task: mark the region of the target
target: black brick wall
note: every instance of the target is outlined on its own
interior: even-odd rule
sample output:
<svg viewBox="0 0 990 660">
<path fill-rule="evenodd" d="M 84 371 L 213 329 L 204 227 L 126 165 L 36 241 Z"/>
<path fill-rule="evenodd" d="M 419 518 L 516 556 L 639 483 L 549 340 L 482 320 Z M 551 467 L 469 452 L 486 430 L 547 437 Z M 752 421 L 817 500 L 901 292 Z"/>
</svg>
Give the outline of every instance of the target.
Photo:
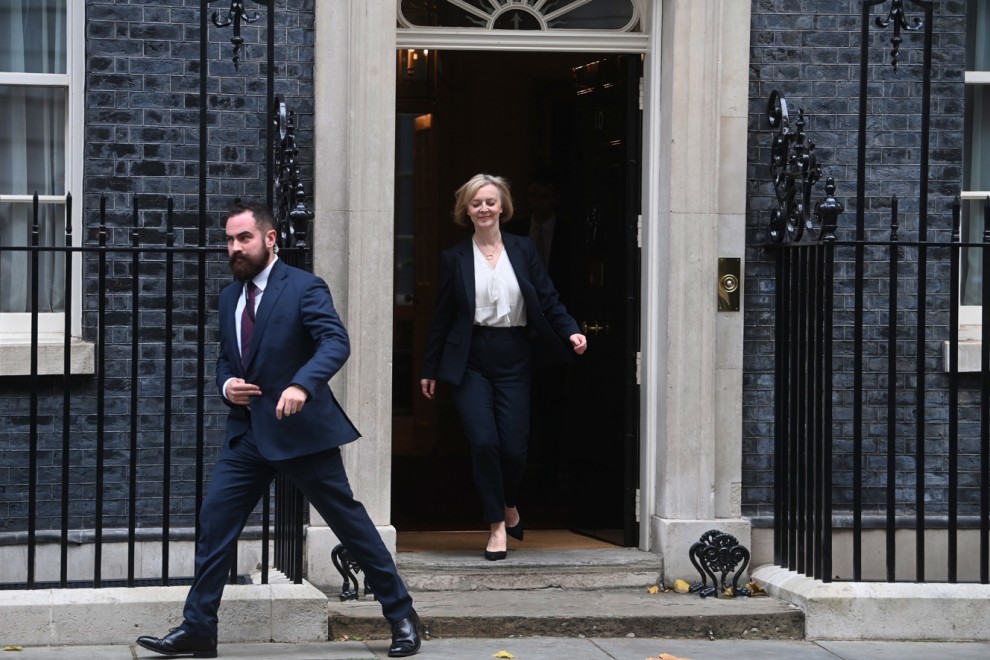
<svg viewBox="0 0 990 660">
<path fill-rule="evenodd" d="M 839 240 L 855 238 L 861 16 L 862 3 L 856 0 L 753 0 L 752 9 L 748 183 L 743 416 L 743 504 L 746 515 L 772 514 L 773 478 L 773 326 L 774 284 L 771 252 L 761 246 L 775 201 L 768 162 L 771 133 L 765 115 L 770 91 L 778 90 L 788 99 L 793 127 L 799 107 L 805 109 L 808 133 L 827 176 L 835 177 L 845 212 L 839 219 Z M 888 239 L 891 195 L 900 197 L 900 239 L 917 240 L 920 181 L 922 33 L 904 33 L 896 72 L 890 65 L 892 28 L 870 27 L 868 135 L 865 218 L 868 239 Z M 951 201 L 961 187 L 965 45 L 965 1 L 935 2 L 929 194 L 929 240 L 946 241 L 951 227 Z M 926 359 L 928 374 L 926 448 L 928 453 L 926 498 L 932 513 L 945 512 L 946 428 L 947 379 L 941 373 L 941 340 L 948 338 L 949 288 L 948 253 L 929 254 Z M 886 377 L 867 374 L 865 398 L 864 484 L 867 508 L 882 507 L 886 475 Z M 887 345 L 886 249 L 867 250 L 864 360 L 885 370 Z M 837 372 L 834 503 L 840 510 L 851 503 L 851 422 L 847 415 L 852 375 L 845 364 Z M 898 506 L 910 511 L 914 496 L 913 374 L 900 377 L 902 406 L 898 413 Z M 900 289 L 898 367 L 902 374 L 915 368 L 914 340 L 917 300 L 904 288 Z M 852 331 L 853 295 L 851 252 L 837 255 L 836 337 Z M 978 379 L 969 377 L 960 396 L 960 415 L 971 418 Z M 917 251 L 903 249 L 901 275 L 913 279 L 917 270 Z M 970 502 L 977 492 L 970 471 L 962 474 L 961 502 Z M 924 17 L 911 3 L 905 3 L 908 18 Z M 883 2 L 870 16 L 886 15 L 891 5 Z M 824 195 L 824 180 L 816 188 L 815 201 Z M 962 470 L 975 469 L 963 456 Z M 974 428 L 970 426 L 961 431 L 972 439 Z M 972 452 L 971 440 L 964 439 L 965 451 Z"/>
<path fill-rule="evenodd" d="M 86 0 L 86 63 L 84 191 L 73 198 L 84 205 L 84 241 L 91 246 L 97 242 L 101 196 L 106 198 L 108 245 L 130 246 L 135 200 L 139 207 L 140 244 L 164 246 L 167 199 L 175 201 L 175 246 L 199 247 L 201 221 L 207 228 L 207 244 L 218 249 L 207 256 L 205 337 L 199 336 L 199 259 L 192 251 L 175 255 L 174 298 L 165 297 L 165 253 L 159 248 L 142 253 L 139 265 L 137 417 L 131 416 L 132 272 L 131 255 L 113 252 L 107 256 L 107 289 L 99 291 L 97 257 L 84 256 L 84 335 L 90 342 L 97 337 L 97 310 L 101 294 L 106 302 L 105 412 L 99 420 L 97 376 L 41 377 L 37 428 L 38 530 L 59 529 L 63 460 L 69 462 L 70 530 L 94 526 L 99 428 L 103 421 L 103 524 L 110 528 L 128 525 L 132 419 L 136 419 L 138 453 L 136 514 L 139 527 L 162 525 L 165 373 L 172 373 L 171 525 L 192 526 L 195 507 L 195 467 L 198 345 L 205 345 L 205 429 L 207 477 L 222 437 L 226 411 L 213 385 L 216 348 L 216 295 L 229 278 L 220 221 L 235 198 L 266 200 L 267 8 L 262 4 L 246 3 L 260 20 L 241 29 L 245 41 L 238 70 L 232 64 L 231 28 L 209 27 L 207 94 L 207 204 L 201 215 L 199 205 L 199 144 L 200 0 Z M 295 111 L 302 180 L 312 189 L 314 0 L 275 0 L 275 92 Z M 30 420 L 29 379 L 0 377 L 0 533 L 27 530 Z M 174 315 L 172 362 L 165 364 L 165 311 L 170 307 Z M 68 413 L 71 438 L 68 457 L 62 451 L 63 418 Z M 71 394 L 71 408 L 63 412 L 63 391 L 67 386 Z M 226 12 L 230 4 L 214 3 L 209 10 Z"/>
</svg>

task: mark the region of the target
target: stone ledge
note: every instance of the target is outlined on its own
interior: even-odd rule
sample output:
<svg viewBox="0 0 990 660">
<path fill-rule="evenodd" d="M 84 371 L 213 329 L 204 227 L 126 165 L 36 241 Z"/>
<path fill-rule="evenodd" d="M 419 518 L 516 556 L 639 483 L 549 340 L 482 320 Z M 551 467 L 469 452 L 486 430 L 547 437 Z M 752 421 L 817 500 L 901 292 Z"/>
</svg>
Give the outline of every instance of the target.
<svg viewBox="0 0 990 660">
<path fill-rule="evenodd" d="M 985 624 L 990 618 L 990 585 L 933 583 L 839 582 L 825 583 L 776 566 L 766 565 L 754 570 L 752 576 L 771 596 L 798 605 L 805 613 L 805 637 L 809 640 L 906 640 L 979 641 L 990 640 L 990 628 Z"/>
<path fill-rule="evenodd" d="M 982 369 L 982 341 L 978 339 L 974 340 L 960 340 L 958 343 L 958 373 L 979 373 Z M 943 373 L 950 373 L 950 341 L 943 341 L 942 349 L 943 367 Z"/>
<path fill-rule="evenodd" d="M 31 344 L 23 341 L 17 341 L 7 338 L 0 338 L 0 376 L 23 376 L 31 374 Z M 45 340 L 38 343 L 37 370 L 38 375 L 64 375 L 64 342 L 60 340 L 56 341 Z M 70 345 L 70 370 L 72 375 L 91 375 L 95 373 L 95 343 L 72 338 Z"/>
<path fill-rule="evenodd" d="M 141 634 L 160 635 L 179 624 L 188 587 L 140 587 L 134 588 L 19 590 L 0 591 L 0 621 L 4 622 L 4 643 L 25 646 L 130 644 Z M 326 641 L 328 637 L 327 597 L 317 589 L 306 582 L 302 584 L 226 585 L 220 612 L 219 642 L 295 642 Z"/>
</svg>

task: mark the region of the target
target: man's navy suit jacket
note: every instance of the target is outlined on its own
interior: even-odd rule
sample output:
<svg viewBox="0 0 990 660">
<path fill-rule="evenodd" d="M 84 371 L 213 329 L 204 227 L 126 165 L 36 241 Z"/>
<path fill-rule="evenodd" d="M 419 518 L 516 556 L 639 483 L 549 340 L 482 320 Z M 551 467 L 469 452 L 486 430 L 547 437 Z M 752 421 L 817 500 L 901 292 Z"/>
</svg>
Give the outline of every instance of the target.
<svg viewBox="0 0 990 660">
<path fill-rule="evenodd" d="M 436 310 L 428 339 L 422 374 L 422 378 L 442 380 L 458 386 L 466 369 L 473 331 L 475 308 L 475 287 L 473 237 L 468 238 L 441 252 L 441 277 Z M 569 337 L 580 332 L 576 322 L 566 311 L 531 241 L 527 238 L 502 231 L 504 254 L 510 260 L 525 303 L 528 329 L 533 346 L 534 362 L 538 365 L 556 364 L 572 359 Z"/>
<path fill-rule="evenodd" d="M 262 394 L 251 399 L 249 406 L 237 406 L 224 399 L 231 408 L 226 425 L 226 442 L 244 435 L 250 427 L 258 450 L 267 460 L 285 460 L 318 453 L 356 440 L 360 435 L 335 399 L 328 383 L 348 359 L 350 351 L 348 335 L 334 307 L 330 290 L 323 279 L 277 260 L 271 271 L 258 308 L 247 366 L 242 366 L 234 312 L 245 285 L 235 281 L 221 291 L 219 301 L 220 346 L 215 377 L 222 396 L 224 383 L 230 378 L 239 377 L 260 387 Z M 309 398 L 300 412 L 278 420 L 275 415 L 276 406 L 283 391 L 293 383 L 308 391 Z"/>
</svg>

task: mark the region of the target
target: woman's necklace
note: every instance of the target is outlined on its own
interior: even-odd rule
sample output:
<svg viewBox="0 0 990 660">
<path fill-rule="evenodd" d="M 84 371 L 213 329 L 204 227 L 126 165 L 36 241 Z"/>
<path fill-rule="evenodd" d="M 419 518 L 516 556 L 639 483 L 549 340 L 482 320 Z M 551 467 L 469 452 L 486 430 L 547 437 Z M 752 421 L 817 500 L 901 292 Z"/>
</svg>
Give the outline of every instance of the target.
<svg viewBox="0 0 990 660">
<path fill-rule="evenodd" d="M 490 261 L 493 260 L 495 255 L 498 251 L 502 244 L 499 240 L 494 246 L 491 253 L 486 253 L 482 246 L 475 241 L 475 244 L 478 245 L 479 250 L 482 252 L 486 259 Z"/>
</svg>

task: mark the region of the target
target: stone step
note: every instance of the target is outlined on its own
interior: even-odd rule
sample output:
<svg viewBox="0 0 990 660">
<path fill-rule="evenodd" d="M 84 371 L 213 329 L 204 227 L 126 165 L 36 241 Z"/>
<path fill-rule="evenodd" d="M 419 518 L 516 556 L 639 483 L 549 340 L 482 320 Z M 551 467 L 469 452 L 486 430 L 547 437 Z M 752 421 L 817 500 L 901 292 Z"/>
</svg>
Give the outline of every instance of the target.
<svg viewBox="0 0 990 660">
<path fill-rule="evenodd" d="M 503 561 L 484 561 L 480 546 L 446 551 L 398 552 L 397 565 L 415 600 L 415 605 L 431 637 L 501 637 L 524 636 L 621 637 L 625 636 L 706 639 L 803 639 L 805 620 L 801 609 L 769 597 L 703 599 L 696 594 L 649 593 L 649 587 L 661 583 L 663 564 L 657 555 L 632 548 L 558 549 L 520 549 L 520 545 L 510 544 L 509 557 Z M 375 640 L 388 634 L 379 605 L 370 598 L 341 602 L 335 593 L 329 593 L 329 621 L 331 638 L 356 637 Z"/>
<path fill-rule="evenodd" d="M 528 590 L 553 588 L 591 590 L 596 589 L 643 588 L 660 583 L 662 564 L 657 555 L 632 548 L 605 549 L 539 550 L 511 549 L 506 560 L 492 562 L 483 559 L 481 551 L 427 552 L 397 553 L 397 565 L 410 590 L 414 592 L 492 590 Z"/>
<path fill-rule="evenodd" d="M 598 589 L 593 590 L 544 588 L 530 590 L 414 591 L 415 606 L 430 638 L 478 637 L 495 638 L 539 636 L 570 637 L 659 637 L 693 639 L 803 640 L 805 620 L 803 612 L 794 606 L 766 596 L 734 599 L 703 599 L 693 594 L 660 593 L 651 595 L 645 588 Z M 354 638 L 369 639 L 386 638 L 389 632 L 377 603 L 370 599 L 342 602 L 331 598 L 329 606 L 330 639 Z"/>
</svg>

